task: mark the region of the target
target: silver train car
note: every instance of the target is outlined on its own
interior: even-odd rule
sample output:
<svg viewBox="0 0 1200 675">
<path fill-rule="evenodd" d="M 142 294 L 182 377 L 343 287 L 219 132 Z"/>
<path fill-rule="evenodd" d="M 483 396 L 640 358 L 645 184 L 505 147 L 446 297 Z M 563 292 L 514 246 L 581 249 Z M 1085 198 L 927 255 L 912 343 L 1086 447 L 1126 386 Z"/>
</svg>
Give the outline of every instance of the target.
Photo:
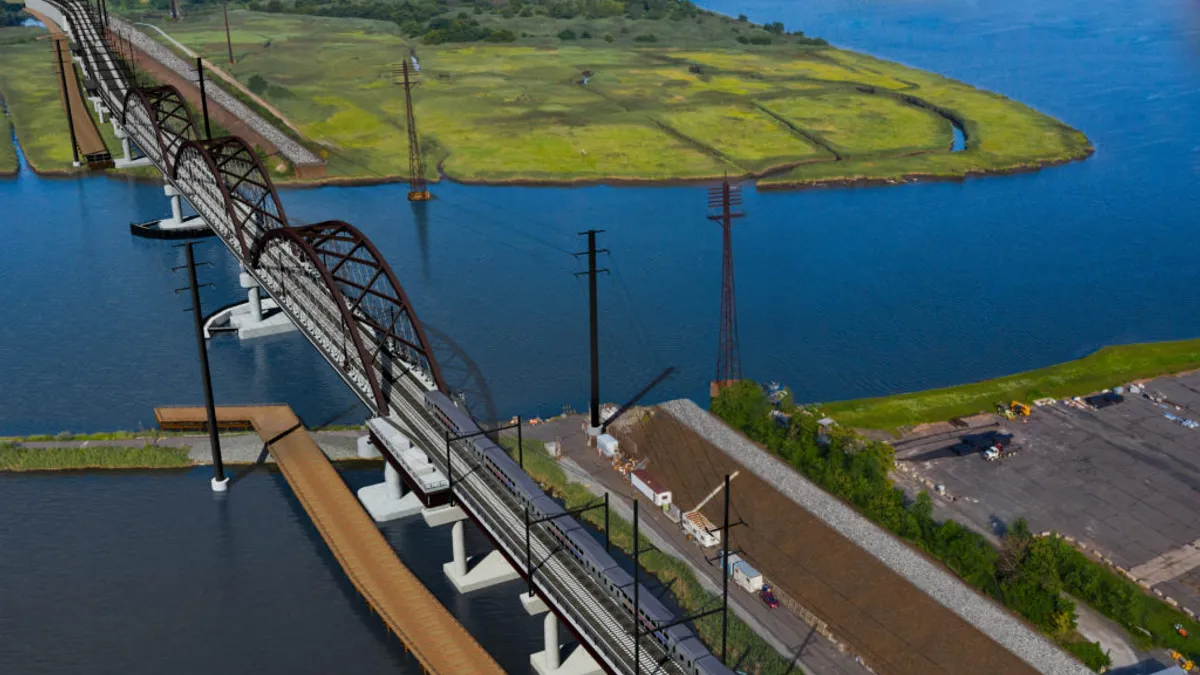
<svg viewBox="0 0 1200 675">
<path fill-rule="evenodd" d="M 499 481 L 520 504 L 529 506 L 531 518 L 558 517 L 545 523 L 550 532 L 562 545 L 562 550 L 575 558 L 603 590 L 626 608 L 631 615 L 633 611 L 633 579 L 573 517 L 564 515 L 565 510 L 539 487 L 506 452 L 485 436 L 480 435 L 464 441 L 477 460 Z M 639 622 L 684 671 L 693 675 L 734 675 L 732 671 L 721 663 L 685 625 L 678 625 L 661 631 L 655 628 L 673 622 L 678 618 L 642 586 L 639 590 Z M 425 406 L 445 427 L 457 435 L 477 434 L 480 430 L 473 419 L 441 392 L 430 392 L 425 395 Z"/>
</svg>

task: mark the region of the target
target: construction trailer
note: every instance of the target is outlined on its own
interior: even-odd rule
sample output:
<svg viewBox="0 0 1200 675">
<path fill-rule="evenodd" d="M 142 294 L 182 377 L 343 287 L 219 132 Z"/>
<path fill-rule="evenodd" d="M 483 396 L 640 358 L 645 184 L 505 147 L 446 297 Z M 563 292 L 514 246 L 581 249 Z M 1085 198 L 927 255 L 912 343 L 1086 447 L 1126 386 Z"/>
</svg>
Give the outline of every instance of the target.
<svg viewBox="0 0 1200 675">
<path fill-rule="evenodd" d="M 732 580 L 749 593 L 756 594 L 764 587 L 764 580 L 763 575 L 737 554 L 730 554 L 728 561 L 728 571 Z M 718 553 L 719 560 L 723 553 Z"/>
<path fill-rule="evenodd" d="M 608 434 L 602 434 L 597 437 L 597 447 L 602 456 L 612 458 L 618 449 L 618 442 L 616 438 Z"/>
<path fill-rule="evenodd" d="M 683 514 L 682 528 L 685 533 L 704 548 L 710 548 L 721 544 L 721 533 L 700 511 L 690 511 Z"/>
<path fill-rule="evenodd" d="M 671 504 L 672 499 L 671 491 L 664 487 L 645 470 L 634 470 L 630 472 L 631 484 L 654 504 L 661 507 Z"/>
</svg>

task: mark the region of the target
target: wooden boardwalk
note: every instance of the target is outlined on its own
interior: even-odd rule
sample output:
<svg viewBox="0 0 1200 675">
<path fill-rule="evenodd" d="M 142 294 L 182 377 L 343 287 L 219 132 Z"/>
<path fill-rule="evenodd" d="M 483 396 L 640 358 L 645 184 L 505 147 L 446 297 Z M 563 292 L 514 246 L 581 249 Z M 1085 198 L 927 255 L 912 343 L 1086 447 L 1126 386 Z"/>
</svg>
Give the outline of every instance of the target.
<svg viewBox="0 0 1200 675">
<path fill-rule="evenodd" d="M 242 427 L 252 427 L 262 438 L 297 497 L 356 588 L 427 672 L 440 675 L 501 674 L 505 672 L 462 626 L 400 561 L 393 550 L 291 409 L 285 405 L 217 407 L 219 424 L 241 422 Z M 203 407 L 156 408 L 157 419 L 204 425 L 206 415 Z"/>
</svg>

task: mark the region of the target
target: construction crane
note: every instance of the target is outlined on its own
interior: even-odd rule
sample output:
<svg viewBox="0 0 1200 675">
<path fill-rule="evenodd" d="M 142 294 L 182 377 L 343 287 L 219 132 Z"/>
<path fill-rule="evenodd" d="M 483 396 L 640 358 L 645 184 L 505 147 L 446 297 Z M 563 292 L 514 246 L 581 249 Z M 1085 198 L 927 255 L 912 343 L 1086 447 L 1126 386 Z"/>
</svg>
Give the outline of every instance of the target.
<svg viewBox="0 0 1200 675">
<path fill-rule="evenodd" d="M 689 513 L 698 511 L 704 506 L 713 498 L 719 494 L 724 487 L 724 482 L 722 482 L 697 505 L 689 511 Z M 740 472 L 740 470 L 733 472 L 730 476 L 731 482 Z"/>
</svg>

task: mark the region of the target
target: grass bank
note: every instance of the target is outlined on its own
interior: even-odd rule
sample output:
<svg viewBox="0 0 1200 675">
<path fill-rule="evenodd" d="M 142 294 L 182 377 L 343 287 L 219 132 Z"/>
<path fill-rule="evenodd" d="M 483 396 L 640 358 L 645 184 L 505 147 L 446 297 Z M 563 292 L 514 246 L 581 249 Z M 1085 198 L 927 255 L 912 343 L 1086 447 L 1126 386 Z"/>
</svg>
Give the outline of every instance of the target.
<svg viewBox="0 0 1200 675">
<path fill-rule="evenodd" d="M 72 171 L 73 158 L 66 114 L 61 103 L 60 86 L 50 41 L 39 37 L 48 36 L 48 30 L 34 27 L 11 27 L 0 29 L 0 90 L 8 107 L 11 124 L 15 129 L 29 166 L 40 173 L 67 173 Z"/>
<path fill-rule="evenodd" d="M 19 168 L 15 145 L 11 140 L 12 136 L 12 128 L 6 114 L 0 109 L 0 176 L 15 175 Z M 0 97 L 0 108 L 4 102 Z"/>
<path fill-rule="evenodd" d="M 844 425 L 860 428 L 891 429 L 906 425 L 947 420 L 956 417 L 994 409 L 994 402 L 1029 401 L 1044 397 L 1059 398 L 1085 394 L 1134 380 L 1200 369 L 1200 339 L 1179 341 L 1147 343 L 1105 347 L 1081 359 L 999 378 L 949 387 L 883 397 L 852 400 L 825 404 L 824 410 Z"/>
<path fill-rule="evenodd" d="M 1083 134 L 1024 105 L 944 77 L 787 35 L 773 35 L 770 44 L 742 44 L 739 40 L 763 30 L 731 18 L 706 14 L 681 20 L 555 18 L 542 14 L 511 19 L 486 11 L 471 18 L 488 30 L 512 30 L 514 42 L 425 44 L 407 37 L 394 22 L 238 10 L 230 13 L 236 62 L 228 71 L 290 118 L 311 142 L 322 146 L 330 179 L 380 179 L 402 173 L 407 149 L 403 92 L 394 82 L 393 68 L 412 46 L 419 57 L 421 85 L 415 95 L 417 121 L 431 179 L 439 174 L 467 183 L 534 183 L 627 182 L 711 179 L 725 174 L 760 177 L 762 186 L 798 186 L 828 181 L 885 181 L 920 175 L 1007 172 L 1086 157 L 1092 148 Z M 193 13 L 178 23 L 153 21 L 190 49 L 226 67 L 224 27 L 220 13 Z M 953 116 L 968 132 L 965 152 L 951 153 Z M 146 34 L 167 44 L 155 30 Z"/>
<path fill-rule="evenodd" d="M 14 443 L 2 442 L 0 446 L 0 471 L 30 471 L 96 469 L 174 468 L 191 466 L 187 448 L 160 447 L 149 445 L 141 447 L 124 447 L 92 446 L 84 448 L 26 448 Z"/>
<path fill-rule="evenodd" d="M 642 569 L 654 576 L 667 588 L 678 605 L 690 614 L 719 606 L 719 598 L 704 590 L 686 563 L 655 549 L 643 535 L 640 539 Z M 728 630 L 728 650 L 735 670 L 760 675 L 802 675 L 802 671 L 780 655 L 736 615 L 730 611 Z M 597 498 L 582 485 L 569 482 L 563 468 L 547 454 L 541 441 L 524 441 L 523 448 L 525 470 L 548 492 L 562 500 L 565 508 L 571 509 L 595 503 Z M 694 627 L 698 636 L 713 653 L 719 656 L 721 633 L 721 619 L 718 613 L 699 620 Z M 610 518 L 610 542 L 628 555 L 632 551 L 633 534 L 631 524 L 613 514 Z M 598 530 L 603 530 L 603 514 L 598 511 L 590 511 L 579 516 Z M 505 437 L 502 444 L 515 457 L 516 439 Z"/>
</svg>

